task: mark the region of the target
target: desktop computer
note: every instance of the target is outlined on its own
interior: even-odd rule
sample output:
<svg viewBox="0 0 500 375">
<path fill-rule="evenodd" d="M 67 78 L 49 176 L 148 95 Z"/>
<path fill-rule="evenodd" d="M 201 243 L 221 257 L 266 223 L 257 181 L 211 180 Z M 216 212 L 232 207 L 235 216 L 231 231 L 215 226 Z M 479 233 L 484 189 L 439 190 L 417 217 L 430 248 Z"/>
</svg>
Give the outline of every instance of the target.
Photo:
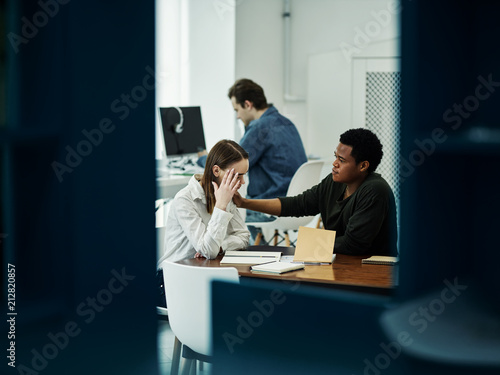
<svg viewBox="0 0 500 375">
<path fill-rule="evenodd" d="M 160 164 L 158 169 L 158 174 L 187 174 L 202 173 L 204 169 L 195 164 L 198 157 L 198 152 L 206 149 L 205 139 L 200 106 L 191 106 L 189 107 L 160 107 L 159 112 L 161 127 L 163 144 L 165 152 L 164 159 Z"/>
</svg>

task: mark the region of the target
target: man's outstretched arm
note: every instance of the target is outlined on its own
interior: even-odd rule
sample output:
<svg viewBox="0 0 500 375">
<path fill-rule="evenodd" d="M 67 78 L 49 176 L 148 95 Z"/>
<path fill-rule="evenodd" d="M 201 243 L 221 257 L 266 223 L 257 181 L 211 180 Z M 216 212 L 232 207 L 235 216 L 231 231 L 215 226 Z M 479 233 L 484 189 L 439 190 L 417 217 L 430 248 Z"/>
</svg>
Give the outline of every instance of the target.
<svg viewBox="0 0 500 375">
<path fill-rule="evenodd" d="M 244 198 L 237 192 L 233 195 L 233 200 L 237 207 L 265 213 L 271 215 L 276 216 L 280 216 L 281 212 L 281 203 L 280 199 L 276 198 L 272 199 L 250 199 Z"/>
</svg>

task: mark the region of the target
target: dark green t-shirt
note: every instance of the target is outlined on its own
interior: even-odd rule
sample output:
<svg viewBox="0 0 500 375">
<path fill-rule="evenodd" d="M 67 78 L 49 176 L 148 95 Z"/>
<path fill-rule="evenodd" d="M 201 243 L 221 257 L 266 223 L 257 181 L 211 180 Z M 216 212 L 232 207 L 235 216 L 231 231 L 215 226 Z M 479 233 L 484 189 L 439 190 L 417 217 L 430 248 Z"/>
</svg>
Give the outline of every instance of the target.
<svg viewBox="0 0 500 375">
<path fill-rule="evenodd" d="M 280 216 L 306 216 L 320 213 L 325 229 L 336 230 L 334 252 L 355 255 L 397 255 L 397 221 L 394 195 L 390 187 L 384 179 L 377 173 L 371 173 L 354 193 L 346 199 L 342 199 L 347 185 L 334 182 L 331 175 L 324 178 L 322 182 L 301 194 L 294 197 L 279 197 L 282 207 Z"/>
</svg>

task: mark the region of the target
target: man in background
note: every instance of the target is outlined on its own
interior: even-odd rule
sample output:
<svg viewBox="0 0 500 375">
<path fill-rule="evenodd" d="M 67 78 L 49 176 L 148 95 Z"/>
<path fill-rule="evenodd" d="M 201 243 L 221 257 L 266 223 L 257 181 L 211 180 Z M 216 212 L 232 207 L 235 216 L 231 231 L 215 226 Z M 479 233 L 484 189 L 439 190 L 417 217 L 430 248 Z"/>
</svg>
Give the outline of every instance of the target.
<svg viewBox="0 0 500 375">
<path fill-rule="evenodd" d="M 268 104 L 264 91 L 261 86 L 249 79 L 238 79 L 229 90 L 228 96 L 238 117 L 243 123 L 245 127 L 245 133 L 239 143 L 249 154 L 249 182 L 247 190 L 247 197 L 251 199 L 267 199 L 286 195 L 291 179 L 297 170 L 307 159 L 304 147 L 297 129 L 291 121 L 280 114 L 272 104 Z M 246 222 L 266 222 L 276 219 L 256 211 L 247 210 Z M 253 240 L 259 231 L 254 227 L 249 227 Z M 205 159 L 203 155 L 197 162 L 204 167 Z"/>
</svg>

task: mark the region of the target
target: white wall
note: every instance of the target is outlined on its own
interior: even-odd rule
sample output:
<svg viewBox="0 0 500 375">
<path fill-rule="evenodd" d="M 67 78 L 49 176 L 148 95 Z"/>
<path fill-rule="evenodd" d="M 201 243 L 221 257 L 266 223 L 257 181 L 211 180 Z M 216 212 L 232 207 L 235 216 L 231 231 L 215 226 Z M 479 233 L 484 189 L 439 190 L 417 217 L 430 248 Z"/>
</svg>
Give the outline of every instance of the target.
<svg viewBox="0 0 500 375">
<path fill-rule="evenodd" d="M 235 67 L 236 79 L 243 78 L 250 78 L 262 86 L 269 102 L 271 102 L 279 109 L 283 109 L 283 23 L 282 18 L 283 4 L 281 0 L 248 0 L 238 2 L 236 9 L 236 30 Z"/>
<path fill-rule="evenodd" d="M 224 0 L 207 1 L 203 0 L 157 0 L 156 7 L 156 52 L 156 70 L 163 78 L 157 88 L 156 98 L 157 106 L 200 106 L 201 108 L 207 146 L 209 148 L 222 138 L 235 138 L 235 116 L 226 92 L 234 81 L 235 73 L 235 6 Z"/>
<path fill-rule="evenodd" d="M 269 101 L 275 103 L 280 111 L 294 121 L 304 142 L 307 153 L 329 158 L 338 142 L 338 137 L 342 130 L 351 127 L 350 107 L 345 105 L 345 100 L 350 99 L 351 75 L 349 67 L 351 63 L 342 50 L 348 49 L 345 45 L 351 45 L 352 57 L 387 53 L 393 55 L 398 53 L 398 17 L 393 10 L 396 3 L 392 0 L 291 0 L 291 73 L 290 94 L 307 98 L 305 102 L 288 102 L 284 100 L 283 69 L 284 60 L 283 51 L 283 18 L 284 0 L 254 0 L 240 2 L 236 9 L 236 76 L 251 78 L 263 86 Z M 364 39 L 358 35 L 364 33 L 366 26 L 371 36 Z"/>
<path fill-rule="evenodd" d="M 240 139 L 241 127 L 235 125 L 235 117 L 226 92 L 236 78 L 250 78 L 263 86 L 268 100 L 295 123 L 303 139 L 307 153 L 329 158 L 337 144 L 339 134 L 351 125 L 351 111 L 344 103 L 351 95 L 350 58 L 374 55 L 398 55 L 398 15 L 393 11 L 395 0 L 290 0 L 291 12 L 291 77 L 289 94 L 304 98 L 306 101 L 286 101 L 284 97 L 284 22 L 282 17 L 285 0 L 157 0 L 157 69 L 166 76 L 157 90 L 157 106 L 182 105 L 201 105 L 208 148 L 221 138 Z M 371 35 L 366 38 L 359 35 L 367 32 Z M 346 45 L 353 46 L 348 55 Z M 167 48 L 174 49 L 168 54 Z"/>
<path fill-rule="evenodd" d="M 398 56 L 397 45 L 397 40 L 389 40 L 368 46 L 350 60 L 346 60 L 344 53 L 340 50 L 314 55 L 309 58 L 308 85 L 308 113 L 307 120 L 309 125 L 307 131 L 308 147 L 314 147 L 315 154 L 322 158 L 332 158 L 334 150 L 342 133 L 350 128 L 362 126 L 359 121 L 355 121 L 352 110 L 355 100 L 353 96 L 354 81 L 353 66 L 356 61 L 369 57 L 378 58 L 376 57 Z M 357 90 L 361 95 L 364 91 Z"/>
</svg>

